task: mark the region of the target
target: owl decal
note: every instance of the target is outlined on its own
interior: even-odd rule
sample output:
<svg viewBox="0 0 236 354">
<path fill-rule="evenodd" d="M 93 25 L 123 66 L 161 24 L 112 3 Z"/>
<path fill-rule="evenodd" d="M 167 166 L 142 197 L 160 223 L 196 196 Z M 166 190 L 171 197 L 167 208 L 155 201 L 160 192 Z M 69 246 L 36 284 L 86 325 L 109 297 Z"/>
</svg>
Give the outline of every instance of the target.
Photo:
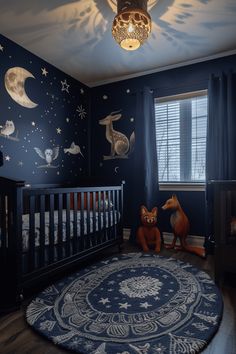
<svg viewBox="0 0 236 354">
<path fill-rule="evenodd" d="M 7 137 L 8 137 L 12 134 L 13 134 L 15 130 L 15 126 L 13 121 L 9 120 L 6 120 L 6 122 L 4 126 L 1 126 L 1 134 Z"/>
<path fill-rule="evenodd" d="M 54 166 L 56 165 L 52 165 L 52 162 L 58 158 L 59 152 L 59 146 L 52 149 L 48 148 L 43 152 L 38 148 L 36 146 L 34 149 L 39 156 L 44 160 L 45 160 L 47 164 L 45 165 L 41 165 L 37 167 L 39 168 L 58 168 L 59 166 L 60 165 Z"/>
<path fill-rule="evenodd" d="M 6 120 L 5 125 L 0 125 L 0 136 L 10 139 L 10 140 L 19 141 L 18 136 L 18 131 L 15 130 L 15 125 L 13 121 L 11 120 Z M 14 136 L 11 134 L 15 133 L 15 135 Z"/>
</svg>

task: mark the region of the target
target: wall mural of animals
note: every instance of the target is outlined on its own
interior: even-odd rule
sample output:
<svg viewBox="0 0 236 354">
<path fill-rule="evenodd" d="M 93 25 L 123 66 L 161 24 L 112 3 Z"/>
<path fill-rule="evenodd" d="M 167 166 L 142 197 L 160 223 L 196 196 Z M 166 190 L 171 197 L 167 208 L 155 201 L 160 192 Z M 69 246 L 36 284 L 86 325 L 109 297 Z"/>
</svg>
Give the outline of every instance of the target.
<svg viewBox="0 0 236 354">
<path fill-rule="evenodd" d="M 1 176 L 21 179 L 31 184 L 44 183 L 64 183 L 64 181 L 77 181 L 78 177 L 88 173 L 88 148 L 89 88 L 18 45 L 0 34 L 0 80 L 1 102 L 0 137 L 0 147 L 3 163 L 1 167 Z"/>
<path fill-rule="evenodd" d="M 70 154 L 75 155 L 79 154 L 83 157 L 85 156 L 82 154 L 80 146 L 75 144 L 76 143 L 72 142 L 70 147 L 68 148 L 64 148 L 64 153 L 66 154 Z"/>
<path fill-rule="evenodd" d="M 163 210 L 170 210 L 172 211 L 170 219 L 171 226 L 173 231 L 174 237 L 171 245 L 165 245 L 166 248 L 170 249 L 174 248 L 190 252 L 202 257 L 205 257 L 205 251 L 203 248 L 191 246 L 187 243 L 187 238 L 189 231 L 190 226 L 188 218 L 182 208 L 180 204 L 176 195 L 175 194 L 169 199 L 168 199 L 162 207 Z M 176 246 L 177 238 L 180 242 L 180 246 Z"/>
<path fill-rule="evenodd" d="M 140 209 L 140 214 L 141 218 L 142 226 L 139 227 L 137 231 L 137 242 L 142 248 L 144 252 L 148 252 L 150 247 L 154 248 L 156 253 L 159 253 L 161 248 L 161 241 L 160 232 L 156 225 L 157 221 L 157 215 L 158 211 L 157 207 L 154 207 L 150 212 L 143 204 Z"/>
<path fill-rule="evenodd" d="M 34 149 L 39 156 L 47 162 L 47 164 L 45 165 L 41 165 L 37 167 L 39 168 L 58 168 L 59 166 L 60 165 L 54 166 L 56 165 L 52 165 L 52 162 L 58 158 L 59 152 L 59 148 L 58 146 L 52 149 L 48 148 L 43 152 L 38 148 L 36 146 Z"/>
<path fill-rule="evenodd" d="M 18 131 L 15 130 L 15 125 L 13 121 L 11 120 L 6 120 L 5 125 L 0 125 L 0 136 L 7 138 L 11 140 L 19 141 L 18 136 Z M 16 131 L 15 137 L 11 135 L 15 132 Z"/>
<path fill-rule="evenodd" d="M 119 110 L 114 112 L 111 112 L 109 115 L 104 118 L 99 120 L 99 124 L 105 126 L 106 128 L 105 134 L 107 141 L 111 144 L 111 148 L 110 155 L 106 156 L 105 154 L 103 157 L 104 160 L 117 159 L 125 159 L 129 157 L 133 150 L 135 141 L 135 135 L 133 131 L 131 135 L 129 140 L 125 134 L 124 134 L 118 131 L 113 128 L 113 122 L 115 122 L 119 120 L 122 116 Z"/>
</svg>

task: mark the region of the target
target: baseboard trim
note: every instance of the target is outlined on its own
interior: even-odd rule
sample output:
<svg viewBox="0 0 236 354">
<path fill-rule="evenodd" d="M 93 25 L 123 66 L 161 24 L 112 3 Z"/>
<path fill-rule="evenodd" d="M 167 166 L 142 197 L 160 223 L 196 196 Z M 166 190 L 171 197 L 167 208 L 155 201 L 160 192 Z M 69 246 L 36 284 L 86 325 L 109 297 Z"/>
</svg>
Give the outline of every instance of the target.
<svg viewBox="0 0 236 354">
<path fill-rule="evenodd" d="M 188 244 L 195 247 L 204 248 L 204 244 L 205 240 L 204 236 L 196 235 L 188 235 L 187 240 Z M 173 233 L 165 232 L 163 232 L 164 243 L 167 244 L 171 244 L 172 241 L 174 236 Z M 125 240 L 129 240 L 131 228 L 124 228 L 123 231 L 123 239 Z M 177 239 L 176 245 L 180 245 L 179 239 L 178 241 Z"/>
<path fill-rule="evenodd" d="M 188 235 L 187 238 L 187 243 L 191 246 L 198 247 L 203 249 L 204 247 L 205 238 L 203 236 L 195 235 Z M 167 244 L 171 244 L 174 236 L 173 233 L 171 233 L 163 232 L 164 243 Z M 176 244 L 176 245 L 180 245 L 180 242 L 178 238 Z"/>
<path fill-rule="evenodd" d="M 123 239 L 125 240 L 129 240 L 130 236 L 131 229 L 129 228 L 123 228 Z"/>
</svg>

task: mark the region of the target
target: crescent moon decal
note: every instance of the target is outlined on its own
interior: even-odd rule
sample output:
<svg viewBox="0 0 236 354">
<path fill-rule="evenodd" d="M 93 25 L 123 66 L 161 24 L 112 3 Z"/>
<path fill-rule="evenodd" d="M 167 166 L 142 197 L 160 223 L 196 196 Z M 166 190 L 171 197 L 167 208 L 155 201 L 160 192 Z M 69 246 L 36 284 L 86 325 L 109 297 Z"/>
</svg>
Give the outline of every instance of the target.
<svg viewBox="0 0 236 354">
<path fill-rule="evenodd" d="M 15 67 L 8 69 L 6 73 L 5 74 L 5 87 L 8 93 L 14 101 L 18 103 L 20 105 L 27 108 L 34 108 L 39 104 L 37 104 L 30 100 L 25 91 L 25 80 L 30 77 L 31 78 L 35 78 L 30 72 L 25 69 L 21 67 Z"/>
</svg>

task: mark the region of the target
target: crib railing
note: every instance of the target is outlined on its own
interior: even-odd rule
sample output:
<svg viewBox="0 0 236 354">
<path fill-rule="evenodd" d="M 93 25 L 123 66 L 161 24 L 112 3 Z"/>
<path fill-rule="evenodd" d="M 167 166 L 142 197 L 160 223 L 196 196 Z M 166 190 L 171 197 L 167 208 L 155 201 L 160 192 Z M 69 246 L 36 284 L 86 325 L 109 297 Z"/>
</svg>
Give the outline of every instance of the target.
<svg viewBox="0 0 236 354">
<path fill-rule="evenodd" d="M 45 279 L 61 270 L 67 268 L 76 262 L 81 261 L 96 252 L 113 244 L 122 242 L 123 228 L 123 186 L 81 187 L 58 187 L 54 185 L 47 187 L 26 187 L 24 181 L 15 181 L 0 177 L 0 251 L 1 281 L 6 284 L 7 291 L 1 292 L 1 301 L 8 303 L 19 302 L 22 289 L 30 285 L 36 280 Z M 12 295 L 9 299 L 9 290 Z"/>
</svg>

